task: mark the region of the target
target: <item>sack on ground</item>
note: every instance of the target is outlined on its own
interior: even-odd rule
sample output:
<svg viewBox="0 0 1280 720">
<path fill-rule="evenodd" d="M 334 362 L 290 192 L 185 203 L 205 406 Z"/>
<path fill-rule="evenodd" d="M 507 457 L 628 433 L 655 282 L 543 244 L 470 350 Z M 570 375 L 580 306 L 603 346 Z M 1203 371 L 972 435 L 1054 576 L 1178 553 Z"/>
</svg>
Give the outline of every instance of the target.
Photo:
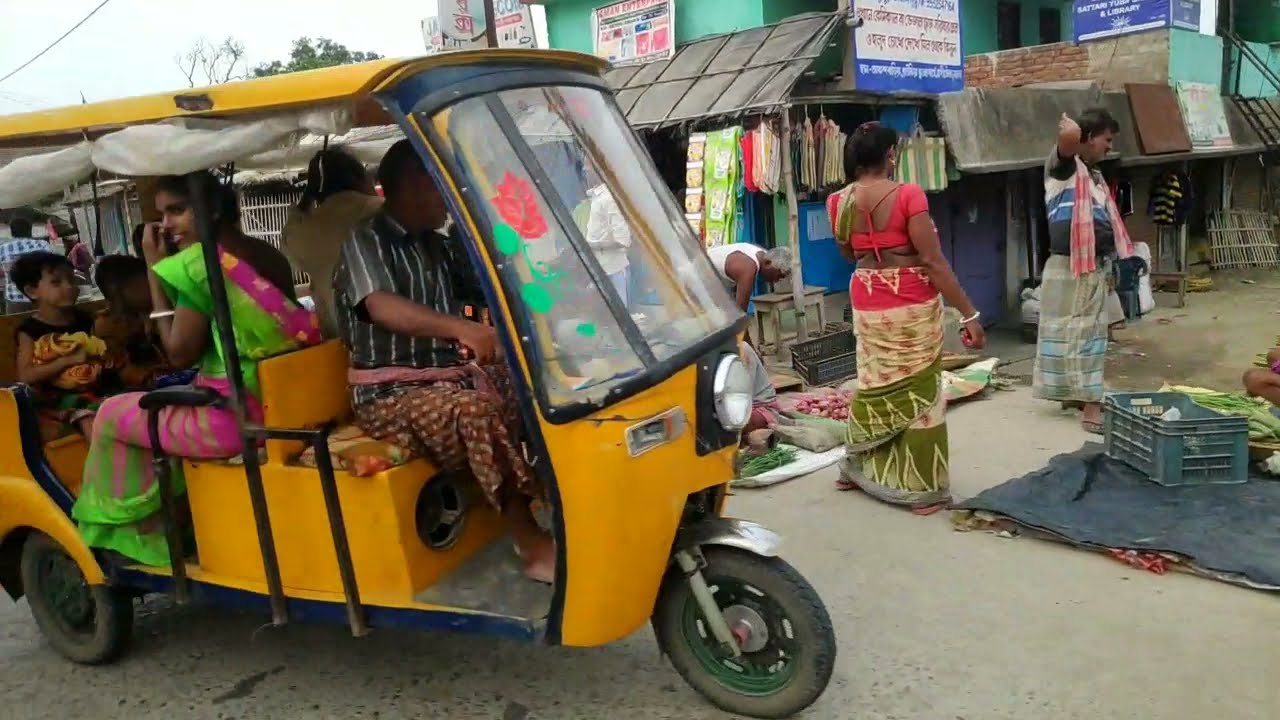
<svg viewBox="0 0 1280 720">
<path fill-rule="evenodd" d="M 774 432 L 781 442 L 816 453 L 826 452 L 844 443 L 846 429 L 845 424 L 820 418 L 791 418 L 791 423 L 780 423 L 774 428 Z"/>
</svg>

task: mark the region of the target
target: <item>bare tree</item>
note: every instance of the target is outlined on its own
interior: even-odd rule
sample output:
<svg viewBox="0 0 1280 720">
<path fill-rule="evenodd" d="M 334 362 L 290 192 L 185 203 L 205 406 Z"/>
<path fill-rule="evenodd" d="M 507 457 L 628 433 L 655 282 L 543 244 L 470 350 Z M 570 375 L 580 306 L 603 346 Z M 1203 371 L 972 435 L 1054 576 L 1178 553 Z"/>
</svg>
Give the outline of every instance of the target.
<svg viewBox="0 0 1280 720">
<path fill-rule="evenodd" d="M 190 87 L 201 85 L 214 85 L 247 77 L 247 68 L 242 65 L 245 53 L 244 44 L 232 37 L 228 37 L 217 45 L 203 38 L 197 41 L 188 51 L 175 56 L 174 61 L 188 82 Z"/>
</svg>

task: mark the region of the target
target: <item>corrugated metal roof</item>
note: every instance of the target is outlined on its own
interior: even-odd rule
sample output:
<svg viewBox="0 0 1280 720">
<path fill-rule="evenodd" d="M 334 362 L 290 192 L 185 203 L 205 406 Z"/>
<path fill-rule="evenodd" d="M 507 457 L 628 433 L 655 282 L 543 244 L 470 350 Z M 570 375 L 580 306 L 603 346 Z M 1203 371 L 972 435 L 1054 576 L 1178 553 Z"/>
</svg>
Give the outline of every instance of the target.
<svg viewBox="0 0 1280 720">
<path fill-rule="evenodd" d="M 637 128 L 651 128 L 716 117 L 730 117 L 752 112 L 766 112 L 786 103 L 795 84 L 824 50 L 846 17 L 846 13 L 808 13 L 791 17 L 776 24 L 701 39 L 682 46 L 670 60 L 614 68 L 604 76 L 616 92 L 618 101 L 630 124 Z"/>
</svg>

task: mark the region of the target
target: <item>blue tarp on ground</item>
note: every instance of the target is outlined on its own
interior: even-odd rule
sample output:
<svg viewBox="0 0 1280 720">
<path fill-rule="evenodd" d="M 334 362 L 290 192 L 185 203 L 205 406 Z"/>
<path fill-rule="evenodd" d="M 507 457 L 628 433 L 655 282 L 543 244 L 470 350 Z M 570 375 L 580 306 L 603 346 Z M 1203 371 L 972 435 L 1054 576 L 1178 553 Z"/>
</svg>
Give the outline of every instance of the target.
<svg viewBox="0 0 1280 720">
<path fill-rule="evenodd" d="M 1252 585 L 1280 588 L 1280 480 L 1257 477 L 1244 484 L 1165 487 L 1150 481 L 1127 466 L 1103 455 L 1099 445 L 1091 444 L 1076 452 L 1055 457 L 1046 467 L 986 491 L 958 506 L 961 510 L 981 510 L 1007 517 L 1022 525 L 1051 533 L 1078 545 L 1171 553 L 1187 558 L 1195 566 L 1230 582 L 1232 574 L 1244 577 Z"/>
</svg>

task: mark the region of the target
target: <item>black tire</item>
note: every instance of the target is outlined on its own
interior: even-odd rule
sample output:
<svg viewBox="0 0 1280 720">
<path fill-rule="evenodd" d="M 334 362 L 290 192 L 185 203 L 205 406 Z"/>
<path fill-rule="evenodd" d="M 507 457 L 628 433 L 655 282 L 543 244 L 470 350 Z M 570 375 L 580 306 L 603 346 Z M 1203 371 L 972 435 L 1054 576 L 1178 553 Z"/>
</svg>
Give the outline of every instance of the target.
<svg viewBox="0 0 1280 720">
<path fill-rule="evenodd" d="M 20 568 L 24 592 L 37 625 L 51 646 L 62 655 L 76 663 L 92 665 L 108 663 L 118 658 L 127 648 L 132 637 L 134 618 L 132 598 L 124 593 L 104 585 L 89 585 L 75 561 L 59 543 L 43 533 L 33 532 L 24 543 Z"/>
<path fill-rule="evenodd" d="M 723 680 L 715 674 L 733 670 L 722 661 L 733 660 L 717 653 L 721 667 L 712 666 L 710 654 L 714 640 L 695 647 L 700 638 L 689 635 L 691 616 L 703 625 L 701 636 L 710 636 L 686 578 L 677 570 L 668 573 L 659 594 L 652 621 L 659 646 L 686 682 L 720 709 L 739 715 L 769 719 L 790 718 L 812 704 L 825 691 L 834 669 L 836 642 L 830 618 L 814 588 L 791 566 L 779 558 L 766 558 L 731 548 L 713 547 L 703 550 L 708 564 L 702 572 L 722 609 L 731 604 L 726 586 L 738 584 L 762 594 L 756 609 L 772 607 L 777 613 L 759 612 L 770 629 L 770 644 L 758 652 L 745 654 L 741 661 L 778 661 L 780 649 L 771 645 L 776 641 L 788 646 L 787 677 L 769 681 L 747 693 L 737 680 Z M 753 594 L 745 599 L 748 604 L 757 599 Z M 773 613 L 782 617 L 765 617 Z"/>
</svg>

